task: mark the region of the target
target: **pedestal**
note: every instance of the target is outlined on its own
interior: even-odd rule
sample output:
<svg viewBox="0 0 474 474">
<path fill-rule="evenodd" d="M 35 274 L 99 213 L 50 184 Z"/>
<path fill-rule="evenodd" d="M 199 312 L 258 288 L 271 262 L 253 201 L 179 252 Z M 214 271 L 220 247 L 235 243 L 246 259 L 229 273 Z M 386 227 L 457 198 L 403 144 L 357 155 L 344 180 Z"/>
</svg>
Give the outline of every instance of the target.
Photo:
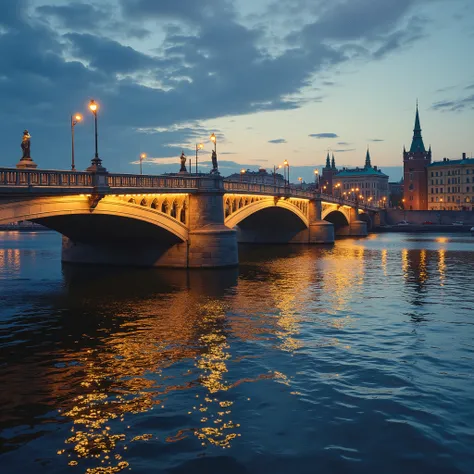
<svg viewBox="0 0 474 474">
<path fill-rule="evenodd" d="M 29 158 L 21 158 L 19 162 L 17 163 L 16 168 L 21 169 L 36 169 L 38 165 L 33 161 L 31 157 L 27 157 Z"/>
</svg>

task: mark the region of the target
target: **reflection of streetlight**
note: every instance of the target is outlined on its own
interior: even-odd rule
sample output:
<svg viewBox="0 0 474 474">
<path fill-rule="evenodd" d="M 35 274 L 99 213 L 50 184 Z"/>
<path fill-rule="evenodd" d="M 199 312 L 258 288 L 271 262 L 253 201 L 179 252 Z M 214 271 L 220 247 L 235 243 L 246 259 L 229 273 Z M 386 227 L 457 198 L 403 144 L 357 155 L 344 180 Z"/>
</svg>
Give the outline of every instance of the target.
<svg viewBox="0 0 474 474">
<path fill-rule="evenodd" d="M 71 138 L 72 142 L 71 157 L 71 170 L 75 172 L 75 157 L 74 136 L 74 128 L 76 124 L 82 120 L 83 116 L 79 114 L 75 114 L 77 115 L 71 116 Z"/>
<path fill-rule="evenodd" d="M 146 159 L 147 155 L 145 153 L 141 153 L 140 156 L 140 175 L 142 175 L 142 162 Z"/>
<path fill-rule="evenodd" d="M 244 175 L 246 171 L 245 169 L 241 169 L 240 174 L 240 180 L 242 183 L 243 175 Z"/>
<path fill-rule="evenodd" d="M 196 143 L 196 147 L 195 164 L 195 169 L 197 175 L 198 173 L 198 151 L 204 148 L 204 144 L 200 143 Z"/>
<path fill-rule="evenodd" d="M 95 155 L 93 160 L 92 161 L 92 165 L 97 166 L 95 167 L 101 166 L 101 160 L 99 159 L 98 150 L 98 127 L 97 120 L 98 104 L 93 100 L 91 100 L 89 104 L 89 108 L 94 115 L 95 131 Z"/>
</svg>

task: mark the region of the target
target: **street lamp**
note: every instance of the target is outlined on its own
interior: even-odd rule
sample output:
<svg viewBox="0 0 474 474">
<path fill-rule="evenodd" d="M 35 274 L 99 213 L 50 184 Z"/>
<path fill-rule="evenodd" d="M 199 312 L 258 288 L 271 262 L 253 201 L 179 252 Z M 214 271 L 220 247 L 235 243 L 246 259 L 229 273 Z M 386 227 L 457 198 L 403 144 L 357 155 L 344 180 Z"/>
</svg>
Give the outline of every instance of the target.
<svg viewBox="0 0 474 474">
<path fill-rule="evenodd" d="M 300 182 L 300 186 L 302 189 L 302 182 L 303 178 L 302 177 L 298 177 L 298 181 Z"/>
<path fill-rule="evenodd" d="M 290 184 L 290 166 L 288 160 L 285 159 L 284 163 L 283 164 L 287 169 L 287 179 L 288 187 Z"/>
<path fill-rule="evenodd" d="M 240 172 L 240 182 L 242 182 L 243 176 L 244 175 L 246 171 L 245 169 L 241 169 Z"/>
<path fill-rule="evenodd" d="M 315 182 L 315 186 L 316 192 L 319 192 L 319 170 L 317 169 L 314 170 Z"/>
<path fill-rule="evenodd" d="M 93 160 L 92 161 L 92 165 L 96 167 L 100 167 L 101 165 L 101 161 L 98 154 L 98 138 L 97 115 L 98 109 L 99 107 L 97 103 L 92 99 L 89 104 L 89 108 L 93 114 L 94 115 L 95 131 L 95 155 Z"/>
<path fill-rule="evenodd" d="M 210 139 L 214 144 L 214 150 L 216 154 L 216 147 L 217 141 L 216 137 L 214 133 L 212 133 L 210 137 Z"/>
<path fill-rule="evenodd" d="M 142 163 L 146 158 L 147 157 L 146 153 L 141 153 L 140 156 L 140 175 L 144 174 L 142 172 Z"/>
<path fill-rule="evenodd" d="M 281 168 L 283 166 L 281 165 L 277 165 L 279 166 L 274 165 L 274 174 L 273 172 L 274 180 L 274 185 L 276 185 L 276 170 Z"/>
<path fill-rule="evenodd" d="M 196 151 L 195 162 L 195 166 L 196 174 L 198 174 L 198 151 L 204 148 L 204 144 L 202 143 L 196 143 Z"/>
<path fill-rule="evenodd" d="M 75 157 L 74 136 L 74 129 L 75 125 L 81 121 L 83 117 L 79 114 L 75 114 L 74 116 L 71 116 L 71 141 L 72 145 L 71 154 L 71 170 L 73 171 L 77 170 L 75 168 Z"/>
</svg>

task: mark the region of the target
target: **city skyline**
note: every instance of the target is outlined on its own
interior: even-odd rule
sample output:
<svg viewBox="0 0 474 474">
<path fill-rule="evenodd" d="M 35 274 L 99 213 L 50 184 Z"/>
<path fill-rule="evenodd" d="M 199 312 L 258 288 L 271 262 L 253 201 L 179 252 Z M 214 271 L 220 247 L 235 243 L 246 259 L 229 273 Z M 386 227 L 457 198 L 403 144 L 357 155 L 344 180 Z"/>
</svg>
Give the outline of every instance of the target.
<svg viewBox="0 0 474 474">
<path fill-rule="evenodd" d="M 288 158 L 296 173 L 310 172 L 317 165 L 323 165 L 328 148 L 335 154 L 338 166 L 362 167 L 366 148 L 369 144 L 373 161 L 394 179 L 401 175 L 403 145 L 410 146 L 417 97 L 425 145 L 433 147 L 433 160 L 473 153 L 469 125 L 474 117 L 474 68 L 467 52 L 474 46 L 474 6 L 466 0 L 428 2 L 415 0 L 374 2 L 362 0 L 349 3 L 295 2 L 203 1 L 197 9 L 195 2 L 108 1 L 91 3 L 50 0 L 24 0 L 0 3 L 0 47 L 4 60 L 0 70 L 2 165 L 13 166 L 19 160 L 21 133 L 26 127 L 32 135 L 32 157 L 44 168 L 68 168 L 70 163 L 70 114 L 81 112 L 85 121 L 76 127 L 76 160 L 78 169 L 85 169 L 93 156 L 93 120 L 86 107 L 91 97 L 99 103 L 99 154 L 110 171 L 137 172 L 140 152 L 149 155 L 143 171 L 153 173 L 177 170 L 181 149 L 192 159 L 196 141 L 206 144 L 199 161 L 210 162 L 210 133 L 216 132 L 219 161 L 229 174 L 243 166 L 268 169 Z"/>
</svg>

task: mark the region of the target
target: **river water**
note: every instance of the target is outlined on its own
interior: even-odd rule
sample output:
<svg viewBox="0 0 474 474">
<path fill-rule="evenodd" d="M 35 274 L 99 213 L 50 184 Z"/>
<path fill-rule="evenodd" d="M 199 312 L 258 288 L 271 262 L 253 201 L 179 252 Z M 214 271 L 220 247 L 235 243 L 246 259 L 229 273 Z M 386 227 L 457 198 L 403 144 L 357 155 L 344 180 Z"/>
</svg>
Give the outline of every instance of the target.
<svg viewBox="0 0 474 474">
<path fill-rule="evenodd" d="M 27 472 L 38 473 L 267 473 L 474 473 L 474 238 L 469 235 L 399 234 L 372 235 L 367 239 L 338 241 L 333 247 L 277 246 L 253 246 L 240 248 L 241 266 L 237 269 L 199 271 L 78 267 L 60 265 L 60 236 L 52 232 L 26 233 L 5 232 L 0 234 L 0 467 L 2 474 Z"/>
</svg>

